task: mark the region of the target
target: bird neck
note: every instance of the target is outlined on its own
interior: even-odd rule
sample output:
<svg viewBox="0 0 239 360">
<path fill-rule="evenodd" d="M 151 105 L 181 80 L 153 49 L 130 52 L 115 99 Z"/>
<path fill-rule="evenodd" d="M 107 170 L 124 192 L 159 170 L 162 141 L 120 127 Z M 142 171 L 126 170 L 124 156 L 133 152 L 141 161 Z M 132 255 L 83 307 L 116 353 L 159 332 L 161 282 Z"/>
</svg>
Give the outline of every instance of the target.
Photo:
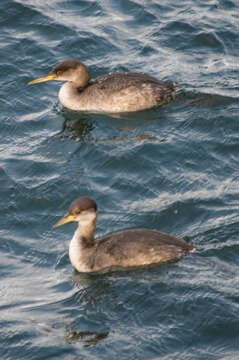
<svg viewBox="0 0 239 360">
<path fill-rule="evenodd" d="M 87 67 L 82 64 L 80 68 L 76 71 L 70 82 L 74 85 L 74 87 L 82 89 L 86 87 L 87 86 L 90 79 L 90 74 Z"/>
<path fill-rule="evenodd" d="M 74 82 L 70 82 L 68 81 L 61 87 L 58 96 L 60 101 L 63 106 L 72 110 L 79 110 L 79 102 L 81 106 L 81 110 L 85 110 L 84 105 L 85 105 L 84 98 L 79 90 L 79 86 Z"/>
<path fill-rule="evenodd" d="M 79 245 L 86 247 L 93 246 L 94 244 L 94 234 L 96 223 L 96 218 L 92 221 L 86 221 L 79 223 L 78 222 L 78 226 L 74 234 L 72 241 L 75 245 L 76 243 Z"/>
</svg>

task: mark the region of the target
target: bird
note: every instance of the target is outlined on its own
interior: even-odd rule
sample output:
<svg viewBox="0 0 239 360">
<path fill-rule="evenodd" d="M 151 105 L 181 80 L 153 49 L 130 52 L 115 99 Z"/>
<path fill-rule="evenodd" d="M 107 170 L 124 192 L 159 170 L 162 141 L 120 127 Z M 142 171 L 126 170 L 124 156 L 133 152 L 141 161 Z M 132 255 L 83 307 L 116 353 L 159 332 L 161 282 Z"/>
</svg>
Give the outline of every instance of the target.
<svg viewBox="0 0 239 360">
<path fill-rule="evenodd" d="M 77 111 L 96 113 L 115 113 L 134 112 L 149 109 L 167 103 L 176 97 L 176 90 L 179 86 L 174 83 L 168 83 L 142 73 L 130 72 L 126 72 L 110 73 L 99 77 L 90 81 L 90 73 L 87 67 L 83 63 L 76 59 L 68 59 L 59 63 L 49 74 L 31 81 L 27 84 L 35 84 L 52 80 L 66 81 L 60 89 L 58 96 L 61 104 L 66 108 Z"/>
<path fill-rule="evenodd" d="M 78 222 L 78 226 L 70 243 L 69 248 L 69 258 L 74 268 L 79 272 L 90 273 L 110 269 L 126 268 L 173 262 L 192 252 L 196 251 L 195 247 L 190 245 L 184 240 L 165 233 L 154 230 L 144 228 L 140 228 L 124 230 L 95 239 L 94 235 L 98 212 L 96 202 L 88 197 L 80 197 L 73 201 L 69 208 L 69 212 L 58 221 L 53 227 L 57 227 L 66 223 L 74 221 Z"/>
</svg>

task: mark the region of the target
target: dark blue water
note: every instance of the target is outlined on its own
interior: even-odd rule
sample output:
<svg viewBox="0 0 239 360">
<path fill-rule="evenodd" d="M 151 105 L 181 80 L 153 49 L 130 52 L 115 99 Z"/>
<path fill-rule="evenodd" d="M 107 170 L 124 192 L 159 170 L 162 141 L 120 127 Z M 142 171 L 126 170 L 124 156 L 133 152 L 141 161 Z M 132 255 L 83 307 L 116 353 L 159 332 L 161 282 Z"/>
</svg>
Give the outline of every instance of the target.
<svg viewBox="0 0 239 360">
<path fill-rule="evenodd" d="M 234 0 L 185 1 L 53 0 L 2 0 L 0 4 L 1 17 L 0 74 L 1 131 L 0 136 L 0 216 L 1 220 L 0 263 L 1 272 L 0 295 L 0 355 L 1 359 L 174 359 L 191 360 L 238 359 L 239 343 L 239 278 L 238 274 L 239 258 L 239 78 L 238 55 L 239 3 Z M 100 212 L 96 236 L 132 227 L 154 228 L 184 238 L 199 250 L 175 264 L 105 274 L 85 275 L 75 273 L 68 259 L 68 244 L 75 228 L 75 223 L 53 230 L 52 225 L 66 212 L 71 201 L 84 194 L 97 200 Z M 86 63 L 94 77 L 113 71 L 139 71 L 182 85 L 182 95 L 176 102 L 158 109 L 119 118 L 113 118 L 101 115 L 83 115 L 63 110 L 56 100 L 60 84 L 55 82 L 26 86 L 27 82 L 48 72 L 60 61 L 71 57 L 77 58 Z"/>
</svg>

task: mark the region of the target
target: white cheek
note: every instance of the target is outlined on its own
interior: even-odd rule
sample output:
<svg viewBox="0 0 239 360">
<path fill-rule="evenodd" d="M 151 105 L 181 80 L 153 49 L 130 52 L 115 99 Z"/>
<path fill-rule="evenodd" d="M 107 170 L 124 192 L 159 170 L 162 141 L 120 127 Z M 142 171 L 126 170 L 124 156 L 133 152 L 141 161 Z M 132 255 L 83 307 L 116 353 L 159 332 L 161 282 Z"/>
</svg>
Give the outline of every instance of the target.
<svg viewBox="0 0 239 360">
<path fill-rule="evenodd" d="M 94 222 L 97 216 L 97 213 L 93 212 L 89 212 L 87 213 L 83 213 L 78 215 L 75 220 L 79 222 L 80 223 L 90 223 Z"/>
</svg>

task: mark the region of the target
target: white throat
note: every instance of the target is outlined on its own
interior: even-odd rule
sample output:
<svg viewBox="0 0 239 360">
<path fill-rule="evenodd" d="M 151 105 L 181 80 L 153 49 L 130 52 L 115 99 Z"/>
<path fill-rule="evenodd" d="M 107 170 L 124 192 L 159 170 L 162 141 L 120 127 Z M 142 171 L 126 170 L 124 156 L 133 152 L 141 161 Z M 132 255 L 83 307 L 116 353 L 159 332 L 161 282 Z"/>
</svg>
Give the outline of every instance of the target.
<svg viewBox="0 0 239 360">
<path fill-rule="evenodd" d="M 87 271 L 85 268 L 83 259 L 81 238 L 82 238 L 81 232 L 79 227 L 78 227 L 74 234 L 69 246 L 69 257 L 72 264 L 74 268 L 76 268 L 78 271 L 83 272 Z"/>
<path fill-rule="evenodd" d="M 94 247 L 94 232 L 97 215 L 97 213 L 87 213 L 83 215 L 79 215 L 78 220 L 78 226 L 70 243 L 69 248 L 69 254 L 70 260 L 73 266 L 80 272 L 87 272 L 90 270 L 88 266 L 88 258 L 92 252 L 92 250 Z M 92 241 L 92 246 L 91 244 Z"/>
<path fill-rule="evenodd" d="M 61 103 L 64 107 L 74 110 L 78 110 L 80 98 L 79 91 L 78 93 L 77 87 L 74 83 L 70 82 L 65 82 L 61 87 L 58 96 Z"/>
</svg>

